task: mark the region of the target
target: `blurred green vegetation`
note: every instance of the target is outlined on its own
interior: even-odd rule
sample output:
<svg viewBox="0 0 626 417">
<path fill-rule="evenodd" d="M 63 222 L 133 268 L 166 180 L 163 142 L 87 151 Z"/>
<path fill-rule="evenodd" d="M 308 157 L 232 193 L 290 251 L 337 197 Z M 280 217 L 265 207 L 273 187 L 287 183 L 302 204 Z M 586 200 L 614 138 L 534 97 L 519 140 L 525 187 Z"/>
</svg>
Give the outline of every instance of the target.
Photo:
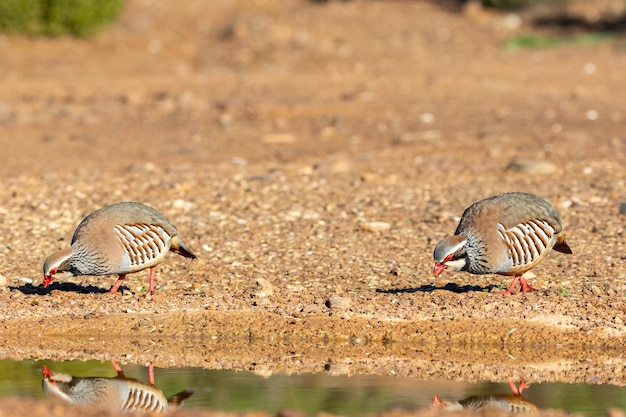
<svg viewBox="0 0 626 417">
<path fill-rule="evenodd" d="M 116 19 L 123 7 L 123 0 L 0 0 L 0 31 L 17 34 L 52 36 L 70 35 L 80 37 L 85 37 L 93 34 L 103 27 Z"/>
<path fill-rule="evenodd" d="M 611 33 L 591 33 L 585 34 L 559 36 L 547 36 L 532 34 L 518 36 L 507 40 L 505 46 L 509 49 L 521 49 L 525 48 L 532 49 L 543 49 L 559 47 L 570 45 L 576 46 L 595 45 L 616 39 L 616 35 Z"/>
</svg>

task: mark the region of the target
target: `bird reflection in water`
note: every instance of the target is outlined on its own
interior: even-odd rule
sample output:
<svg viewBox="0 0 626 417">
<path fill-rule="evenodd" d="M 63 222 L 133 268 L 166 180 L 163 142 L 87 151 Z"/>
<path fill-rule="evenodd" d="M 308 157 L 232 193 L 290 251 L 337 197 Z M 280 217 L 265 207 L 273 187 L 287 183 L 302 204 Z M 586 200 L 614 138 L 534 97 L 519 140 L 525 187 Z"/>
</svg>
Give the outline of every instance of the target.
<svg viewBox="0 0 626 417">
<path fill-rule="evenodd" d="M 502 394 L 479 396 L 472 396 L 459 401 L 443 401 L 437 394 L 431 399 L 433 406 L 439 407 L 452 411 L 465 409 L 472 410 L 476 410 L 484 408 L 499 409 L 514 413 L 519 412 L 530 412 L 539 410 L 536 405 L 526 400 L 522 395 L 522 391 L 530 386 L 521 380 L 517 386 L 510 380 L 509 385 L 513 394 Z"/>
<path fill-rule="evenodd" d="M 74 377 L 68 374 L 53 372 L 44 365 L 42 385 L 43 391 L 48 397 L 60 399 L 71 404 L 84 405 L 111 410 L 127 412 L 139 412 L 162 413 L 182 404 L 182 402 L 193 394 L 193 390 L 185 390 L 167 398 L 162 391 L 154 385 L 154 373 L 153 366 L 149 365 L 149 385 L 136 379 L 125 377 L 123 371 L 114 360 L 110 361 L 117 372 L 117 377 Z"/>
</svg>

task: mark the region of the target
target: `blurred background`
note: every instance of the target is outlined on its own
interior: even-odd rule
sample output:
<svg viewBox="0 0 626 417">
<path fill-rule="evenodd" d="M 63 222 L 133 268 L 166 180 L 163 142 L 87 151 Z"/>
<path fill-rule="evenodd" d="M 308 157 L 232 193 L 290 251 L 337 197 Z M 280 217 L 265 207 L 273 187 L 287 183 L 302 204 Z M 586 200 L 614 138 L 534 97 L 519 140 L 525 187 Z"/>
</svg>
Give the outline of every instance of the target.
<svg viewBox="0 0 626 417">
<path fill-rule="evenodd" d="M 127 169 L 150 162 L 158 166 L 203 163 L 267 161 L 282 162 L 352 151 L 360 152 L 406 146 L 412 156 L 436 156 L 441 141 L 463 140 L 458 149 L 477 149 L 498 136 L 498 143 L 488 151 L 510 159 L 509 149 L 526 158 L 557 152 L 551 163 L 557 162 L 560 145 L 590 134 L 616 140 L 624 111 L 621 97 L 624 42 L 622 35 L 626 3 L 620 0 L 390 1 L 189 1 L 3 0 L 0 4 L 1 51 L 0 70 L 0 143 L 8 156 L 0 170 L 2 174 L 66 172 L 78 167 L 98 170 Z"/>
</svg>

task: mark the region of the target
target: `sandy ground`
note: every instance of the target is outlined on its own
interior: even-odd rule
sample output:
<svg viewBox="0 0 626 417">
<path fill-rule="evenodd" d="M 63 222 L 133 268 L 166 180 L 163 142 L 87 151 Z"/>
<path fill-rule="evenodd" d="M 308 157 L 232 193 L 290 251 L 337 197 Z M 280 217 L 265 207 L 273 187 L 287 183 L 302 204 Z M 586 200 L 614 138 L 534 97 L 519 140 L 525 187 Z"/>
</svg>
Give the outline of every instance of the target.
<svg viewBox="0 0 626 417">
<path fill-rule="evenodd" d="M 313 3 L 300 0 L 188 2 L 130 0 L 120 22 L 91 40 L 0 38 L 0 144 L 2 151 L 0 202 L 0 355 L 17 359 L 115 359 L 122 363 L 245 369 L 266 373 L 283 372 L 392 373 L 426 379 L 560 381 L 625 384 L 626 292 L 624 225 L 626 142 L 623 126 L 626 115 L 626 50 L 622 41 L 544 49 L 505 49 L 504 40 L 528 30 L 511 24 L 511 17 L 474 9 L 454 13 L 422 1 Z M 496 193 L 515 190 L 534 193 L 552 202 L 561 214 L 573 255 L 553 253 L 533 271 L 534 293 L 504 297 L 494 293 L 509 283 L 509 278 L 447 272 L 440 278 L 432 277 L 432 250 L 439 239 L 453 232 L 461 212 L 470 203 Z M 68 245 L 76 224 L 94 209 L 122 200 L 141 201 L 164 212 L 201 259 L 191 262 L 172 254 L 157 272 L 158 294 L 146 297 L 147 271 L 128 276 L 122 296 L 104 295 L 116 277 L 77 277 L 42 288 L 41 264 L 50 253 Z M 30 415 L 70 415 L 75 411 L 30 401 L 2 399 L 2 416 Z M 188 409 L 179 415 L 209 415 Z"/>
</svg>

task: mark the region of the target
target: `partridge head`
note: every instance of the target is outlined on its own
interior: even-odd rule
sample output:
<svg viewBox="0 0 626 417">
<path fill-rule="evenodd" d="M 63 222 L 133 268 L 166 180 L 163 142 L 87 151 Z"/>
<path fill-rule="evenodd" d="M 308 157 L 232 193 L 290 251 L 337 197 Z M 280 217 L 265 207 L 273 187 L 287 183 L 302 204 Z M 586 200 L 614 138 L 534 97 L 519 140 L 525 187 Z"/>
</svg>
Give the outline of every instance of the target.
<svg viewBox="0 0 626 417">
<path fill-rule="evenodd" d="M 514 276 L 514 280 L 504 293 L 509 294 L 517 289 L 518 281 L 523 293 L 534 289 L 521 274 L 536 266 L 548 253 L 551 249 L 568 254 L 572 252 L 565 239 L 559 214 L 548 202 L 531 194 L 511 192 L 493 196 L 475 203 L 465 210 L 454 234 L 441 240 L 434 249 L 434 274 L 439 277 L 446 268 L 477 274 L 496 274 Z"/>
<path fill-rule="evenodd" d="M 45 261 L 43 267 L 44 280 L 42 286 L 47 287 L 55 277 L 83 275 L 105 275 L 118 274 L 118 279 L 109 292 L 116 293 L 126 274 L 150 268 L 150 279 L 149 292 L 154 295 L 155 266 L 162 262 L 169 251 L 174 252 L 188 258 L 195 259 L 195 255 L 178 236 L 177 230 L 163 214 L 151 207 L 135 202 L 121 202 L 97 210 L 81 221 L 74 233 L 70 246 L 50 255 Z"/>
</svg>

